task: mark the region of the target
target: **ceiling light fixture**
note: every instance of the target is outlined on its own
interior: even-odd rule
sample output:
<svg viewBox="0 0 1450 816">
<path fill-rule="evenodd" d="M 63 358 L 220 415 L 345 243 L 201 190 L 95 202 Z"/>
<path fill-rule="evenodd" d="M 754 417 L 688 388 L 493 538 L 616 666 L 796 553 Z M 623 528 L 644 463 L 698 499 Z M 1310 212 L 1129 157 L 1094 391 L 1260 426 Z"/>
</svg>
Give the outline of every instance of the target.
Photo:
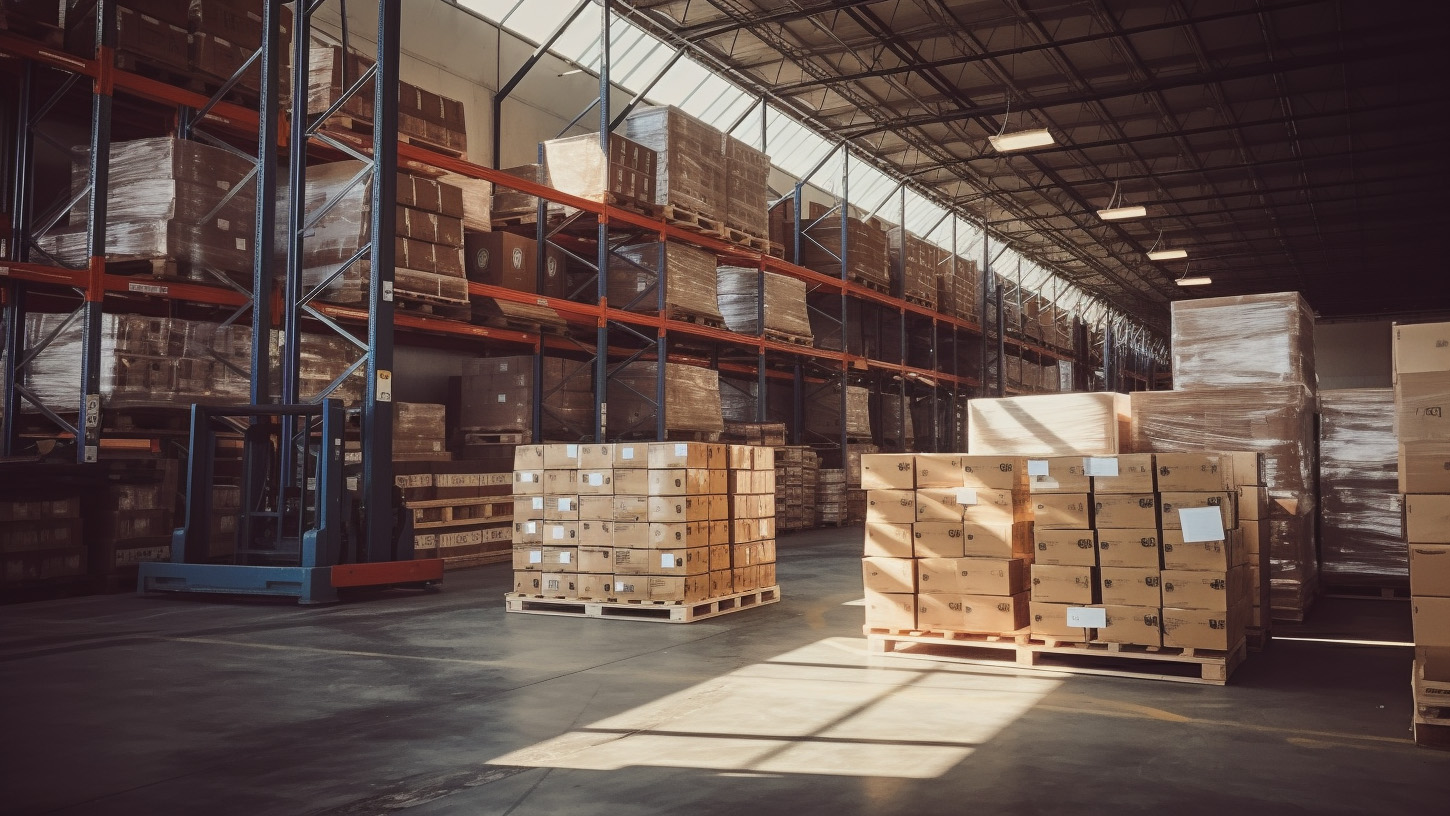
<svg viewBox="0 0 1450 816">
<path fill-rule="evenodd" d="M 1055 144 L 1055 139 L 1047 129 L 1043 128 L 1019 131 L 1008 134 L 1006 130 L 1010 116 L 1010 98 L 1009 96 L 1003 119 L 1002 126 L 998 134 L 989 137 L 989 141 L 994 149 L 999 153 L 1041 147 Z"/>
<path fill-rule="evenodd" d="M 1115 181 L 1113 195 L 1108 203 L 1108 207 L 1097 211 L 1097 215 L 1104 220 L 1122 220 L 1147 216 L 1146 208 L 1142 206 L 1125 206 L 1117 207 L 1113 206 L 1118 202 L 1119 186 Z"/>
<path fill-rule="evenodd" d="M 1153 245 L 1147 252 L 1147 256 L 1150 260 L 1157 261 L 1162 261 L 1186 258 L 1188 254 L 1186 250 L 1182 249 L 1167 249 L 1159 250 L 1158 247 L 1162 240 L 1162 230 L 1160 229 Z"/>
<path fill-rule="evenodd" d="M 1208 285 L 1212 283 L 1211 277 L 1205 276 L 1199 276 L 1189 277 L 1187 274 L 1191 262 L 1185 265 L 1183 275 L 1174 282 L 1180 286 L 1195 286 Z"/>
</svg>

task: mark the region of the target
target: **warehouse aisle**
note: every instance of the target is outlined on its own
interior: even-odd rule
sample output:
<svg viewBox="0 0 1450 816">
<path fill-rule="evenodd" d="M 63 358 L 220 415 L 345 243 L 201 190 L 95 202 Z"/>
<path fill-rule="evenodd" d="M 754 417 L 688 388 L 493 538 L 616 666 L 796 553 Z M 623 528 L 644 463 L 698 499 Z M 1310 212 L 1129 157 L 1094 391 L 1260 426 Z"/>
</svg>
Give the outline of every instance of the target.
<svg viewBox="0 0 1450 816">
<path fill-rule="evenodd" d="M 910 658 L 868 657 L 861 635 L 859 531 L 847 528 L 783 536 L 779 547 L 782 604 L 687 626 L 503 614 L 507 566 L 450 574 L 444 591 L 309 610 L 270 601 L 93 597 L 8 607 L 0 615 L 0 671 L 8 735 L 0 754 L 1 812 L 23 814 L 207 813 L 223 814 L 652 814 L 771 813 L 894 814 L 1148 811 L 1370 813 L 1438 812 L 1450 755 L 1415 749 L 1407 731 L 1410 651 L 1403 647 L 1284 641 L 1248 661 L 1228 688 L 1056 674 Z M 1375 634 L 1335 631 L 1333 603 L 1324 603 L 1326 627 L 1301 627 L 1305 637 Z M 1376 602 L 1391 635 L 1403 604 Z"/>
</svg>

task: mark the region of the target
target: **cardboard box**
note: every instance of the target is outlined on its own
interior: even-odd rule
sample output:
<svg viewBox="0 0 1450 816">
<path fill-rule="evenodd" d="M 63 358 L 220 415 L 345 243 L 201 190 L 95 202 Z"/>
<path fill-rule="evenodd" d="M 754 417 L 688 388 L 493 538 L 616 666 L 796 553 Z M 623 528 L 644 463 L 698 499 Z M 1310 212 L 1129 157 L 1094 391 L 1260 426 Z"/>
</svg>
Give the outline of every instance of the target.
<svg viewBox="0 0 1450 816">
<path fill-rule="evenodd" d="M 936 521 L 961 523 L 963 516 L 963 506 L 959 501 L 958 491 L 962 488 L 922 488 L 915 491 L 916 522 Z"/>
<path fill-rule="evenodd" d="M 708 562 L 710 571 L 729 570 L 732 564 L 732 545 L 728 543 L 716 544 L 712 543 L 708 545 Z"/>
<path fill-rule="evenodd" d="M 580 573 L 600 573 L 612 571 L 613 555 L 613 546 L 584 545 L 577 547 L 577 566 L 576 571 Z"/>
<path fill-rule="evenodd" d="M 957 501 L 962 505 L 963 519 L 967 524 L 978 525 L 1004 525 L 1030 519 L 1030 504 L 1025 490 L 970 488 L 960 488 L 955 491 Z"/>
<path fill-rule="evenodd" d="M 579 517 L 579 498 L 577 494 L 563 495 L 545 494 L 544 499 L 544 520 L 549 521 L 577 521 Z"/>
<path fill-rule="evenodd" d="M 581 573 L 575 576 L 578 598 L 585 599 L 601 600 L 611 597 L 613 575 L 609 573 L 599 573 Z"/>
<path fill-rule="evenodd" d="M 1024 592 L 1013 596 L 951 595 L 916 595 L 917 628 L 922 629 L 999 634 L 1012 633 L 1028 626 L 1028 594 Z"/>
<path fill-rule="evenodd" d="M 911 490 L 896 490 L 868 490 L 867 495 L 867 507 L 866 522 L 913 523 L 917 521 L 916 508 L 916 492 Z"/>
<path fill-rule="evenodd" d="M 541 594 L 558 598 L 571 599 L 578 598 L 577 575 L 572 573 L 545 572 L 540 575 Z"/>
<path fill-rule="evenodd" d="M 688 477 L 689 471 L 683 468 L 677 469 L 653 469 L 646 471 L 647 477 L 647 486 L 646 495 L 653 496 L 683 496 L 690 493 L 690 481 Z"/>
<path fill-rule="evenodd" d="M 528 571 L 543 571 L 543 545 L 514 544 L 512 548 L 512 564 L 515 572 Z"/>
<path fill-rule="evenodd" d="M 1029 606 L 1030 612 L 1029 628 L 1033 639 L 1051 640 L 1071 642 L 1085 642 L 1093 639 L 1095 629 L 1072 627 L 1067 624 L 1067 611 L 1075 606 L 1071 604 L 1060 604 L 1032 601 Z"/>
<path fill-rule="evenodd" d="M 1409 494 L 1404 497 L 1405 530 L 1407 541 L 1414 544 L 1450 543 L 1450 495 Z"/>
<path fill-rule="evenodd" d="M 601 444 L 584 444 L 579 446 L 579 469 L 584 470 L 612 470 L 615 466 L 615 445 L 607 443 Z"/>
<path fill-rule="evenodd" d="M 1092 488 L 1092 482 L 1084 467 L 1084 457 L 1077 456 L 1051 457 L 1028 460 L 1027 464 L 1030 493 L 1089 493 Z M 1034 475 L 1032 470 L 1046 467 L 1047 473 Z"/>
<path fill-rule="evenodd" d="M 577 545 L 579 538 L 579 521 L 548 521 L 543 523 L 543 533 L 542 540 L 544 544 L 549 545 L 563 546 L 571 544 Z"/>
<path fill-rule="evenodd" d="M 1098 564 L 1103 567 L 1146 568 L 1157 569 L 1161 567 L 1161 547 L 1159 533 L 1155 526 L 1132 529 L 1109 529 L 1097 531 L 1097 542 Z"/>
<path fill-rule="evenodd" d="M 1442 442 L 1416 442 L 1398 445 L 1398 491 L 1402 493 L 1441 494 L 1450 493 L 1450 440 Z"/>
<path fill-rule="evenodd" d="M 1234 488 L 1231 464 L 1227 464 L 1219 453 L 1158 453 L 1156 457 L 1157 489 L 1160 493 L 1173 492 L 1211 492 L 1228 491 Z"/>
<path fill-rule="evenodd" d="M 613 445 L 614 461 L 614 469 L 644 469 L 649 467 L 648 443 L 617 443 Z"/>
<path fill-rule="evenodd" d="M 1410 591 L 1412 596 L 1450 597 L 1450 545 L 1418 544 L 1409 544 Z"/>
<path fill-rule="evenodd" d="M 747 445 L 727 445 L 727 468 L 733 470 L 754 470 L 754 455 L 755 447 Z"/>
<path fill-rule="evenodd" d="M 1121 394 L 1097 392 L 1093 393 L 1053 394 L 1020 397 L 970 400 L 968 404 L 968 450 L 981 454 L 1009 454 L 1021 456 L 1091 456 L 1114 455 L 1122 450 L 1130 436 L 1128 396 Z"/>
<path fill-rule="evenodd" d="M 1078 566 L 1033 564 L 1031 570 L 1031 592 L 1032 600 L 1041 602 L 1085 605 L 1094 603 L 1097 588 L 1096 571 L 1094 567 Z"/>
<path fill-rule="evenodd" d="M 963 486 L 980 489 L 1011 490 L 1025 487 L 1027 483 L 1026 460 L 1019 456 L 996 456 L 962 455 L 961 460 L 963 475 Z"/>
<path fill-rule="evenodd" d="M 513 501 L 513 518 L 520 520 L 543 520 L 544 516 L 545 499 L 543 495 L 517 497 Z"/>
<path fill-rule="evenodd" d="M 1257 451 L 1220 451 L 1221 462 L 1229 467 L 1231 474 L 1231 483 L 1239 487 L 1256 486 L 1264 486 L 1261 456 Z"/>
<path fill-rule="evenodd" d="M 1116 457 L 1118 472 L 1117 476 L 1093 475 L 1092 480 L 1093 494 L 1154 493 L 1157 489 L 1154 455 L 1150 453 L 1140 454 L 1121 454 Z"/>
<path fill-rule="evenodd" d="M 1155 568 L 1128 568 L 1106 567 L 1099 570 L 1100 599 L 1103 604 L 1142 607 L 1158 607 L 1161 603 L 1161 584 L 1160 571 Z"/>
<path fill-rule="evenodd" d="M 651 525 L 646 522 L 617 522 L 612 522 L 612 545 L 641 548 L 650 546 L 651 542 L 650 529 Z"/>
<path fill-rule="evenodd" d="M 1420 442 L 1444 442 L 1450 439 L 1450 398 L 1450 372 L 1441 371 L 1430 373 L 1421 373 L 1398 375 L 1395 388 L 1395 428 L 1400 445 Z"/>
<path fill-rule="evenodd" d="M 957 522 L 919 522 L 911 526 L 911 553 L 917 557 L 955 558 L 964 556 L 962 523 Z"/>
<path fill-rule="evenodd" d="M 559 469 L 570 469 L 577 470 L 579 466 L 579 444 L 547 444 L 543 446 L 543 467 L 548 470 Z"/>
<path fill-rule="evenodd" d="M 649 591 L 648 576 L 641 574 L 614 574 L 611 581 L 612 587 L 608 596 L 621 601 L 636 600 L 649 600 Z"/>
<path fill-rule="evenodd" d="M 545 572 L 577 572 L 578 550 L 577 546 L 542 546 L 543 568 Z"/>
<path fill-rule="evenodd" d="M 916 595 L 900 593 L 883 593 L 868 589 L 865 593 L 865 627 L 873 629 L 883 629 L 891 631 L 914 630 L 917 624 L 916 615 Z"/>
<path fill-rule="evenodd" d="M 514 470 L 544 470 L 544 445 L 520 445 L 515 447 Z"/>
<path fill-rule="evenodd" d="M 648 548 L 653 549 L 685 549 L 709 545 L 709 524 L 678 522 L 660 523 L 652 522 L 648 524 Z M 616 547 L 621 546 L 619 529 L 620 525 L 616 525 Z"/>
<path fill-rule="evenodd" d="M 1267 520 L 1269 510 L 1267 488 L 1260 486 L 1248 486 L 1240 488 L 1236 503 L 1237 518 L 1241 526 L 1247 520 L 1256 521 Z"/>
<path fill-rule="evenodd" d="M 709 571 L 709 548 L 704 546 L 686 549 L 673 549 L 649 550 L 648 573 L 652 575 L 703 575 Z"/>
<path fill-rule="evenodd" d="M 605 522 L 613 522 L 614 514 L 614 495 L 584 495 L 579 497 L 579 504 L 578 517 L 580 521 Z"/>
<path fill-rule="evenodd" d="M 698 468 L 705 469 L 709 467 L 709 450 L 707 444 L 691 442 L 647 442 L 648 456 L 648 466 L 652 469 Z"/>
<path fill-rule="evenodd" d="M 1033 553 L 1033 562 L 1039 564 L 1083 566 L 1096 566 L 1096 533 L 1090 529 L 1077 530 L 1071 529 L 1036 529 L 1034 533 L 1035 546 Z"/>
<path fill-rule="evenodd" d="M 1450 597 L 1412 597 L 1412 619 L 1414 638 L 1417 647 L 1450 648 Z"/>
<path fill-rule="evenodd" d="M 687 497 L 683 496 L 653 496 L 648 498 L 648 509 L 647 520 L 652 523 L 683 523 L 689 520 Z"/>
<path fill-rule="evenodd" d="M 543 573 L 538 571 L 515 571 L 513 578 L 513 592 L 517 594 L 530 595 L 541 594 Z"/>
<path fill-rule="evenodd" d="M 1195 609 L 1215 611 L 1224 611 L 1249 595 L 1248 570 L 1242 565 L 1224 572 L 1216 571 L 1196 571 L 1165 569 L 1161 573 L 1163 605 L 1183 609 Z"/>
<path fill-rule="evenodd" d="M 730 545 L 732 567 L 747 566 L 754 566 L 766 563 L 774 563 L 776 559 L 775 541 L 756 541 L 751 542 L 738 543 Z"/>
<path fill-rule="evenodd" d="M 732 583 L 735 593 L 750 592 L 759 588 L 760 574 L 759 567 L 748 566 L 732 568 Z"/>
<path fill-rule="evenodd" d="M 918 592 L 922 594 L 1011 595 L 1025 591 L 1025 562 L 1020 559 L 944 558 L 916 558 Z"/>
<path fill-rule="evenodd" d="M 875 522 L 865 523 L 863 555 L 868 556 L 907 558 L 913 557 L 913 547 L 914 525 L 910 524 Z"/>
<path fill-rule="evenodd" d="M 1422 372 L 1450 372 L 1450 323 L 1395 324 L 1393 330 L 1393 351 L 1394 373 L 1398 376 Z"/>
<path fill-rule="evenodd" d="M 910 490 L 916 488 L 915 475 L 915 457 L 910 454 L 866 454 L 861 457 L 861 488 L 868 490 Z"/>
<path fill-rule="evenodd" d="M 952 488 L 964 486 L 965 478 L 962 461 L 962 455 L 949 453 L 915 454 L 914 460 L 916 488 L 927 487 Z"/>
<path fill-rule="evenodd" d="M 864 557 L 862 562 L 864 585 L 866 589 L 889 593 L 914 593 L 916 589 L 916 580 L 915 559 Z"/>
<path fill-rule="evenodd" d="M 535 470 L 513 470 L 513 494 L 517 496 L 532 496 L 543 495 L 543 472 L 540 468 Z"/>
<path fill-rule="evenodd" d="M 1248 601 L 1243 601 L 1227 612 L 1164 607 L 1161 611 L 1163 646 L 1227 651 L 1236 647 L 1245 638 L 1245 625 L 1250 613 Z"/>
<path fill-rule="evenodd" d="M 733 571 L 727 568 L 720 570 L 713 570 L 708 574 L 709 584 L 709 590 L 712 597 L 718 598 L 734 594 L 733 579 Z"/>
<path fill-rule="evenodd" d="M 1156 495 L 1152 493 L 1122 493 L 1118 494 L 1094 494 L 1094 523 L 1098 529 L 1142 529 L 1156 526 L 1158 522 L 1158 507 Z"/>
<path fill-rule="evenodd" d="M 1022 557 L 1030 557 L 1034 551 L 1033 526 L 1031 522 L 1019 522 L 1007 524 L 978 524 L 969 522 L 963 525 L 962 555 L 969 557 L 994 557 L 999 558 Z"/>
<path fill-rule="evenodd" d="M 1160 614 L 1159 608 L 1149 606 L 1115 605 L 1104 604 L 1106 626 L 1096 630 L 1096 640 L 1109 643 L 1149 646 L 1162 646 Z"/>
<path fill-rule="evenodd" d="M 1168 569 L 1224 571 L 1235 565 L 1248 564 L 1248 553 L 1243 544 L 1242 530 L 1228 530 L 1224 541 L 1184 543 L 1181 529 L 1165 529 L 1162 534 L 1163 566 Z"/>
<path fill-rule="evenodd" d="M 1075 494 L 1041 494 L 1032 496 L 1033 519 L 1036 529 L 1086 529 L 1093 528 L 1091 496 L 1085 493 Z"/>
<path fill-rule="evenodd" d="M 588 495 L 595 496 L 612 496 L 616 492 L 613 480 L 613 468 L 602 470 L 580 470 L 578 474 L 577 491 L 580 496 Z"/>
<path fill-rule="evenodd" d="M 1231 492 L 1164 492 L 1159 494 L 1161 526 L 1162 530 L 1181 529 L 1181 522 L 1177 511 L 1187 508 L 1216 507 L 1220 509 L 1225 530 L 1235 527 L 1237 522 L 1233 499 L 1235 494 Z"/>
<path fill-rule="evenodd" d="M 524 520 L 513 522 L 513 543 L 517 544 L 536 543 L 543 543 L 544 522 L 540 520 Z"/>
</svg>

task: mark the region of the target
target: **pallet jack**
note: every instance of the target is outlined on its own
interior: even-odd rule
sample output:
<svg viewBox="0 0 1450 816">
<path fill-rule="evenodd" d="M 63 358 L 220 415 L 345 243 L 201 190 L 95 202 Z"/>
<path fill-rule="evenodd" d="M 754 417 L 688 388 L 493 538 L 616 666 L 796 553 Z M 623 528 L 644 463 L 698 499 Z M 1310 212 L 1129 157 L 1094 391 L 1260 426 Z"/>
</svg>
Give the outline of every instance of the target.
<svg viewBox="0 0 1450 816">
<path fill-rule="evenodd" d="M 175 592 L 261 595 L 296 597 L 301 605 L 337 602 L 339 590 L 367 587 L 431 588 L 442 582 L 442 559 L 414 560 L 412 518 L 396 488 L 391 507 L 362 508 L 344 472 L 344 411 L 341 401 L 329 399 L 317 404 L 216 406 L 192 405 L 184 523 L 173 535 L 170 561 L 141 563 L 137 593 Z M 232 563 L 214 563 L 209 556 L 212 523 L 218 429 L 241 430 L 243 440 L 241 506 L 237 521 L 237 544 Z M 368 541 L 361 518 L 366 511 L 392 514 L 391 533 L 386 541 Z"/>
</svg>

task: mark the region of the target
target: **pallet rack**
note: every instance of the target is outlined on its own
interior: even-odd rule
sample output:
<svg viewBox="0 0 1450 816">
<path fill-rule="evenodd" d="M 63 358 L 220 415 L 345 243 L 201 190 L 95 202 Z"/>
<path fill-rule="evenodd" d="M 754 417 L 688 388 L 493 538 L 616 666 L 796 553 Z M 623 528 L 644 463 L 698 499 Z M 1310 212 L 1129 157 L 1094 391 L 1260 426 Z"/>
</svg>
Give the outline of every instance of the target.
<svg viewBox="0 0 1450 816">
<path fill-rule="evenodd" d="M 634 363 L 663 360 L 709 365 L 730 377 L 756 381 L 756 420 L 765 421 L 770 388 L 787 382 L 792 390 L 791 442 L 807 442 L 801 408 L 808 388 L 840 386 L 857 383 L 872 385 L 877 400 L 927 401 L 932 419 L 924 446 L 935 451 L 958 445 L 962 399 L 1020 392 L 1005 383 L 1002 361 L 1009 352 L 1042 360 L 1071 360 L 1086 369 L 1081 323 L 1075 350 L 1055 349 L 1016 335 L 1003 324 L 1004 271 L 997 264 L 1006 245 L 994 248 L 986 223 L 964 252 L 980 248 L 982 279 L 977 313 L 988 316 L 985 327 L 852 281 L 845 275 L 831 276 L 637 212 L 560 193 L 490 168 L 403 142 L 380 149 L 361 148 L 313 132 L 296 116 L 289 127 L 279 115 L 275 78 L 281 59 L 274 30 L 248 64 L 211 98 L 115 67 L 115 4 L 99 2 L 95 56 L 80 58 L 43 43 L 0 31 L 0 50 L 22 60 L 11 227 L 15 238 L 0 271 L 5 283 L 5 341 L 3 453 L 16 451 L 20 399 L 38 403 L 21 385 L 24 366 L 40 349 L 25 347 L 25 314 L 30 307 L 80 295 L 76 318 L 86 326 L 80 406 L 36 406 L 77 444 L 77 460 L 95 462 L 105 445 L 100 418 L 98 329 L 102 308 L 126 309 L 135 298 L 170 309 L 191 305 L 218 309 L 228 322 L 249 312 L 254 329 L 253 371 L 270 364 L 264 338 L 271 327 L 284 331 L 284 348 L 294 349 L 303 326 L 325 325 L 357 340 L 371 386 L 364 401 L 364 491 L 377 500 L 390 482 L 391 423 L 376 386 L 391 370 L 393 342 L 429 342 L 428 337 L 532 351 L 538 369 L 545 351 L 584 354 L 594 363 L 595 419 L 581 439 L 611 439 L 605 396 L 611 371 Z M 545 297 L 470 281 L 469 294 L 552 309 L 585 340 L 539 330 L 490 327 L 418 313 L 399 312 L 384 295 L 388 265 L 374 262 L 370 302 L 363 308 L 314 301 L 302 285 L 296 262 L 275 282 L 270 273 L 271 212 L 279 151 L 302 143 L 321 153 L 364 159 L 373 167 L 377 202 L 391 202 L 389 166 L 446 171 L 538 197 L 540 210 L 536 225 L 539 246 L 560 245 L 585 264 L 588 243 L 549 226 L 544 212 L 549 203 L 575 208 L 574 227 L 593 234 L 594 291 L 575 299 Z M 105 202 L 113 99 L 118 94 L 174 113 L 179 135 L 192 138 L 256 138 L 259 194 L 258 255 L 252 288 L 121 276 L 105 262 Z M 852 302 L 866 305 L 899 328 L 897 347 L 874 356 L 803 346 L 759 334 L 747 335 L 655 314 L 627 311 L 607 302 L 605 286 L 611 243 L 621 232 L 704 247 L 726 262 L 801 279 L 812 291 L 838 297 L 844 339 Z M 29 175 L 35 159 L 31 144 L 37 119 L 54 113 L 61 96 L 90 84 L 90 188 L 88 265 L 75 270 L 33 258 L 29 236 L 52 226 L 35 217 Z M 622 113 L 611 112 L 609 61 L 611 2 L 602 2 L 598 107 L 601 142 L 648 90 L 639 92 Z M 399 0 L 379 0 L 379 86 L 397 82 Z M 224 100 L 227 92 L 253 64 L 262 66 L 264 91 L 257 111 Z M 496 109 L 588 4 L 581 2 L 495 95 Z M 391 206 L 374 206 L 373 260 L 391 258 Z M 36 75 L 56 71 L 65 77 L 56 95 L 38 105 Z M 802 241 L 801 194 L 824 162 L 794 185 L 796 243 Z M 842 183 L 835 210 L 851 210 L 845 176 L 854 149 L 841 144 Z M 668 430 L 662 376 L 655 393 L 657 438 Z M 907 339 L 924 332 L 931 339 L 924 359 L 913 353 Z M 378 132 L 387 133 L 396 105 L 379 104 Z M 305 62 L 293 60 L 292 87 L 306 87 Z M 311 13 L 300 15 L 293 36 L 305 43 Z M 270 399 L 264 379 L 254 378 L 254 401 Z M 845 421 L 839 440 L 810 440 L 846 451 Z M 310 154 L 290 149 L 293 174 Z M 295 257 L 299 223 L 288 226 Z M 283 367 L 295 374 L 295 355 L 284 355 Z M 954 219 L 952 257 L 958 257 Z M 979 354 L 962 353 L 976 343 Z"/>
</svg>

